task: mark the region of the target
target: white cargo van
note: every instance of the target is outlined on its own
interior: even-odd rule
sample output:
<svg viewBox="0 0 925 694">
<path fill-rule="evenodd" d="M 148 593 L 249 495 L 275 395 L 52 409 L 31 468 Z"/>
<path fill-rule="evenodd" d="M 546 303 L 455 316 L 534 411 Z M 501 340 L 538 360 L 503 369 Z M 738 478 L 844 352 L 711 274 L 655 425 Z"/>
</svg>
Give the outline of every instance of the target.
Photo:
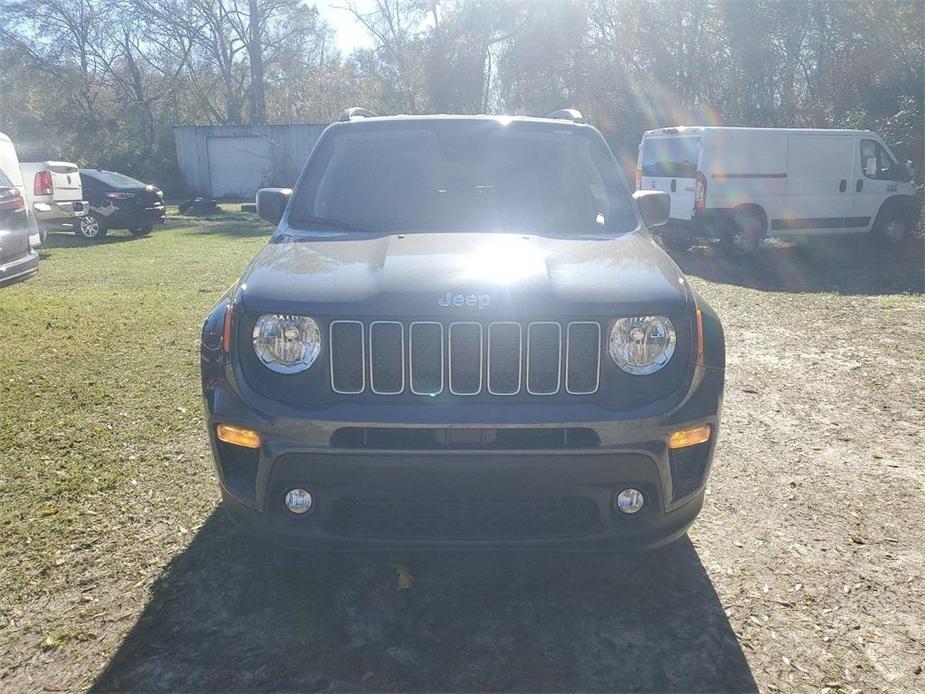
<svg viewBox="0 0 925 694">
<path fill-rule="evenodd" d="M 21 167 L 26 183 L 26 194 L 43 234 L 49 229 L 64 228 L 71 230 L 79 223 L 79 218 L 87 214 L 88 205 L 83 196 L 82 185 L 78 165 L 69 162 L 53 161 L 43 162 L 22 162 Z"/>
<path fill-rule="evenodd" d="M 671 195 L 671 225 L 665 233 L 723 238 L 730 248 L 740 251 L 753 251 L 765 236 L 851 232 L 871 233 L 875 239 L 896 244 L 913 229 L 918 212 L 909 167 L 898 162 L 884 143 L 874 132 L 853 130 L 741 128 L 680 126 L 646 131 L 640 145 L 637 167 L 636 188 L 666 191 Z"/>
</svg>

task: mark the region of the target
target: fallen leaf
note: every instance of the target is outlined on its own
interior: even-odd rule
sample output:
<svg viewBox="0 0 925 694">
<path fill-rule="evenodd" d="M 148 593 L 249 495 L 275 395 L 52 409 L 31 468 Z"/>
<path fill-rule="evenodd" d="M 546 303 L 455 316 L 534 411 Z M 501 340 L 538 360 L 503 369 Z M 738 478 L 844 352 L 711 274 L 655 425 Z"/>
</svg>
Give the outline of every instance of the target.
<svg viewBox="0 0 925 694">
<path fill-rule="evenodd" d="M 398 583 L 397 590 L 407 590 L 411 588 L 413 581 L 413 576 L 408 568 L 402 565 L 391 565 L 397 571 L 398 577 Z"/>
</svg>

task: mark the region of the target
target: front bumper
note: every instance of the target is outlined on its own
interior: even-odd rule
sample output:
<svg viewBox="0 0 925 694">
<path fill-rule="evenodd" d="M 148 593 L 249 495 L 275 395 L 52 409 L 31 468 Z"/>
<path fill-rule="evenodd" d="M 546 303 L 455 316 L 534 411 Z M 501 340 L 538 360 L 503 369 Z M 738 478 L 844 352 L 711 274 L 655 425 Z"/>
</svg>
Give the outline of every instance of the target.
<svg viewBox="0 0 925 694">
<path fill-rule="evenodd" d="M 355 550 L 469 548 L 596 550 L 652 548 L 680 537 L 694 520 L 704 501 L 702 488 L 670 512 L 662 512 L 656 468 L 648 458 L 632 454 L 554 457 L 540 450 L 531 454 L 511 456 L 429 456 L 387 455 L 326 458 L 322 456 L 295 456 L 277 461 L 282 473 L 273 475 L 265 509 L 258 512 L 223 485 L 221 498 L 228 513 L 240 526 L 279 545 L 316 550 Z M 630 486 L 642 490 L 648 505 L 636 515 L 628 516 L 612 509 L 615 491 Z M 282 501 L 287 490 L 295 487 L 308 488 L 316 500 L 314 511 L 298 516 L 286 511 Z"/>
<path fill-rule="evenodd" d="M 501 403 L 485 405 L 452 404 L 437 415 L 429 404 L 347 403 L 312 411 L 266 401 L 239 383 L 208 383 L 205 391 L 210 437 L 226 510 L 240 525 L 277 544 L 315 549 L 541 548 L 567 550 L 603 550 L 656 547 L 681 536 L 699 513 L 717 436 L 724 375 L 723 368 L 698 366 L 686 394 L 664 411 L 614 411 L 588 402 L 524 405 Z M 441 432 L 474 432 L 483 430 L 516 434 L 514 447 L 453 446 Z M 709 442 L 670 453 L 666 441 L 672 431 L 704 422 L 712 426 Z M 216 440 L 215 429 L 220 422 L 253 429 L 261 434 L 260 449 L 241 448 Z M 613 510 L 614 495 L 628 486 L 643 491 L 647 502 L 643 511 L 631 516 Z M 309 489 L 316 502 L 311 512 L 298 517 L 285 509 L 284 493 L 295 487 Z M 565 429 L 583 434 L 565 445 L 549 444 Z M 417 444 L 421 441 L 443 440 L 443 448 Z M 360 436 L 341 436 L 345 432 L 368 432 Z"/>
</svg>

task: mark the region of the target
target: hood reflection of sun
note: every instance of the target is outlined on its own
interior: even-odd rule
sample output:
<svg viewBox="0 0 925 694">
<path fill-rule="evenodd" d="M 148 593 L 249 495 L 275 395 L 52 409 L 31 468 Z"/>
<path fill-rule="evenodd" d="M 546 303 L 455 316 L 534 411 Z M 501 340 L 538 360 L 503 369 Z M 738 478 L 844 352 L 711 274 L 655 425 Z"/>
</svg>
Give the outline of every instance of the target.
<svg viewBox="0 0 925 694">
<path fill-rule="evenodd" d="M 501 239 L 482 244 L 466 257 L 463 273 L 463 279 L 490 282 L 494 284 L 509 285 L 538 274 L 545 275 L 547 270 L 544 253 L 531 244 L 528 238 L 517 237 Z"/>
</svg>

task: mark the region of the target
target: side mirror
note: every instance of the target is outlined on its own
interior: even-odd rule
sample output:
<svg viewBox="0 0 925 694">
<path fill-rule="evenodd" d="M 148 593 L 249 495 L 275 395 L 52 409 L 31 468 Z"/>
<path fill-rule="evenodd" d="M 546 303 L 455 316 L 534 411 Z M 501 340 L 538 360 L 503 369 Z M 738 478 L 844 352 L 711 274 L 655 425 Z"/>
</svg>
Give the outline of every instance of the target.
<svg viewBox="0 0 925 694">
<path fill-rule="evenodd" d="M 292 189 L 286 188 L 265 188 L 258 190 L 256 197 L 256 203 L 257 213 L 259 217 L 273 225 L 277 225 L 281 219 L 292 194 Z"/>
<path fill-rule="evenodd" d="M 649 228 L 660 226 L 665 224 L 669 220 L 671 197 L 667 192 L 644 190 L 633 193 L 633 198 L 645 225 Z"/>
</svg>

